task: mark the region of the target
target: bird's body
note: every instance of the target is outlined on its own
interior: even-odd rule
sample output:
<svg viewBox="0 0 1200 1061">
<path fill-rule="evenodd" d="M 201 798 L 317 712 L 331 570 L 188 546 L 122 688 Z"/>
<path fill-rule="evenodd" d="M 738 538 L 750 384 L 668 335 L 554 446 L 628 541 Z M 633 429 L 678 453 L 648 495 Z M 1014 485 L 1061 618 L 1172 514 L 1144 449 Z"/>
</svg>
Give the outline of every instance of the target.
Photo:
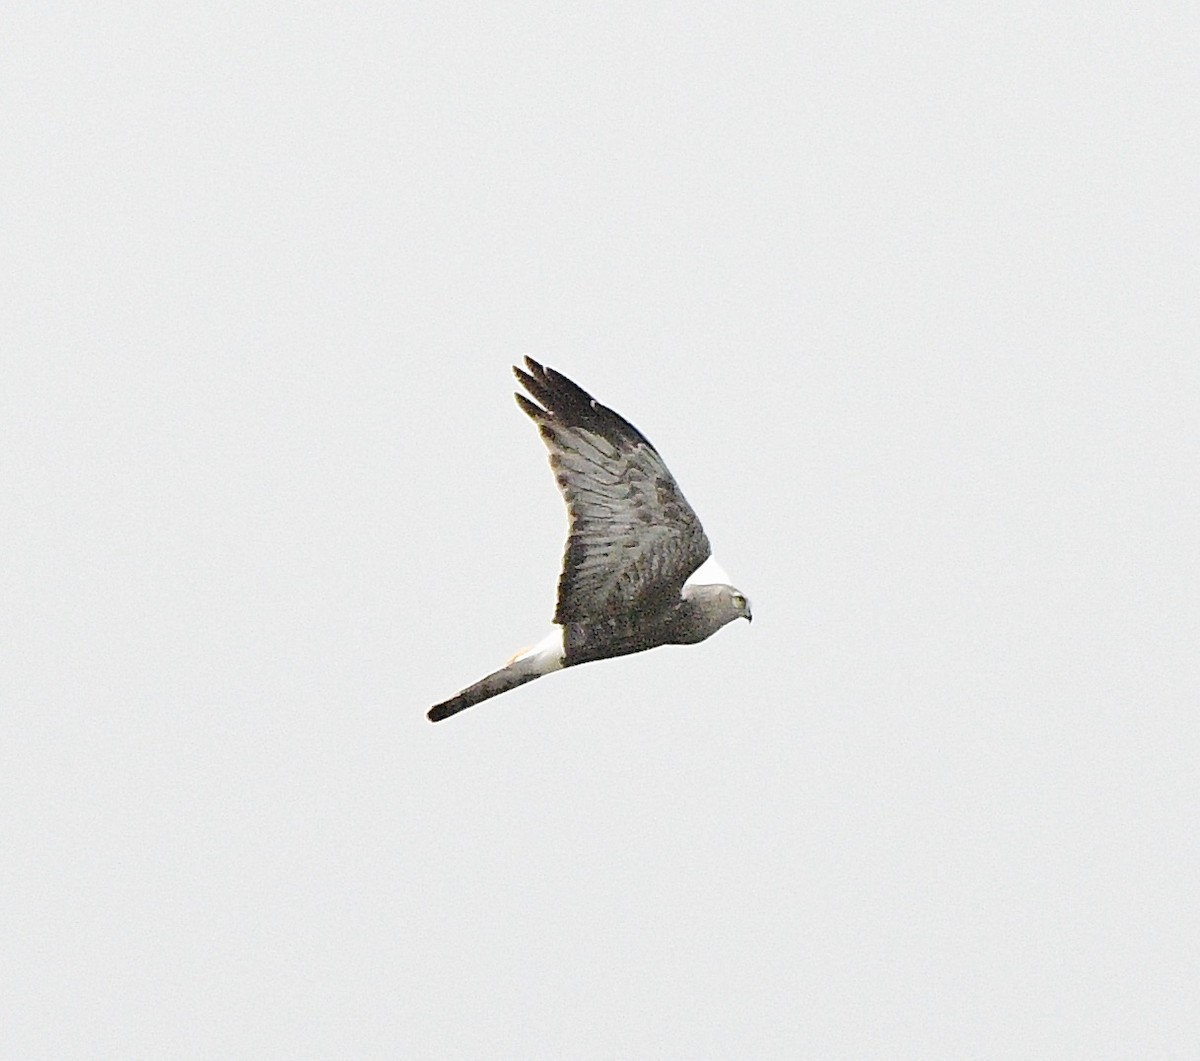
<svg viewBox="0 0 1200 1061">
<path fill-rule="evenodd" d="M 565 666 L 634 653 L 669 644 L 678 645 L 694 644 L 706 639 L 728 622 L 747 613 L 744 599 L 730 587 L 718 585 L 684 586 L 680 593 L 655 612 L 648 611 L 588 624 L 572 622 L 565 627 Z"/>
<path fill-rule="evenodd" d="M 747 598 L 728 584 L 688 581 L 712 553 L 700 523 L 653 446 L 638 430 L 562 375 L 526 357 L 527 372 L 514 367 L 517 377 L 539 405 L 518 393 L 518 404 L 537 424 L 550 452 L 550 462 L 569 512 L 570 526 L 552 633 L 538 645 L 517 655 L 502 668 L 428 711 L 430 721 L 438 721 L 493 696 L 564 667 L 645 650 L 667 644 L 692 644 L 704 640 L 733 619 L 751 617 Z"/>
</svg>

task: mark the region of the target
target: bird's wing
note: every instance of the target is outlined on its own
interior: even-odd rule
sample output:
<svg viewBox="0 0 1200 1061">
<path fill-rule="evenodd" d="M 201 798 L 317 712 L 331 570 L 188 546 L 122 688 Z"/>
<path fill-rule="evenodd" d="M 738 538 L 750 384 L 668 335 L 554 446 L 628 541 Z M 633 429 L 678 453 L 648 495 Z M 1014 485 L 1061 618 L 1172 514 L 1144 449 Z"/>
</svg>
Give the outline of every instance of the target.
<svg viewBox="0 0 1200 1061">
<path fill-rule="evenodd" d="M 568 509 L 570 527 L 559 584 L 555 622 L 588 624 L 635 616 L 677 597 L 686 579 L 711 553 L 709 542 L 698 519 L 652 444 L 631 424 L 562 375 L 526 357 L 527 371 L 514 367 L 517 378 L 538 404 L 517 393 L 518 404 L 537 424 L 550 453 L 550 462 Z"/>
</svg>

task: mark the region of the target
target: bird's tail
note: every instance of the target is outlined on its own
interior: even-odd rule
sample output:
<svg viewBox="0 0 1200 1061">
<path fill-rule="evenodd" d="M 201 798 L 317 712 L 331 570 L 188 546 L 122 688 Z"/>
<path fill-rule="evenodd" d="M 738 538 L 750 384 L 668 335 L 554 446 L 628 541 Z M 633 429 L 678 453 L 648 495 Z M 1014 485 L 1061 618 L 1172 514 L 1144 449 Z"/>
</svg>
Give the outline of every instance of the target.
<svg viewBox="0 0 1200 1061">
<path fill-rule="evenodd" d="M 563 666 L 563 657 L 561 628 L 556 627 L 552 634 L 536 646 L 514 657 L 507 665 L 483 678 L 451 698 L 432 707 L 426 714 L 431 723 L 440 721 L 483 701 L 559 669 Z"/>
</svg>

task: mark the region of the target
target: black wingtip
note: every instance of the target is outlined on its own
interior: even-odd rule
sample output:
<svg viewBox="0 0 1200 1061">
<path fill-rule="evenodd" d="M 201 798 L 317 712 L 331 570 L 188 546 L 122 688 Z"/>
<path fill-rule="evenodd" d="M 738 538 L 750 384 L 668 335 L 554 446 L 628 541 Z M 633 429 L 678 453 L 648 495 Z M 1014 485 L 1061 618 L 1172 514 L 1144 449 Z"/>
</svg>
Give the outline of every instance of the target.
<svg viewBox="0 0 1200 1061">
<path fill-rule="evenodd" d="M 554 417 L 571 421 L 583 421 L 596 416 L 597 404 L 588 393 L 567 377 L 553 369 L 544 366 L 527 355 L 524 359 L 528 371 L 513 365 L 513 371 L 516 378 L 534 400 L 542 405 L 545 411 Z"/>
<path fill-rule="evenodd" d="M 601 434 L 615 445 L 627 445 L 643 444 L 654 450 L 648 439 L 629 422 L 609 408 L 594 400 L 588 392 L 563 374 L 526 356 L 524 360 L 528 371 L 513 365 L 514 375 L 533 400 L 542 407 L 535 416 L 524 402 L 520 407 L 538 422 L 555 421 L 569 428 L 580 426 Z"/>
<path fill-rule="evenodd" d="M 546 418 L 546 412 L 524 395 L 514 391 L 514 397 L 522 411 L 536 422 L 540 423 Z"/>
<path fill-rule="evenodd" d="M 545 380 L 547 371 L 545 367 L 529 356 L 524 356 L 525 369 L 516 365 L 512 366 L 513 373 L 523 386 L 528 387 L 530 382 L 536 383 Z"/>
</svg>

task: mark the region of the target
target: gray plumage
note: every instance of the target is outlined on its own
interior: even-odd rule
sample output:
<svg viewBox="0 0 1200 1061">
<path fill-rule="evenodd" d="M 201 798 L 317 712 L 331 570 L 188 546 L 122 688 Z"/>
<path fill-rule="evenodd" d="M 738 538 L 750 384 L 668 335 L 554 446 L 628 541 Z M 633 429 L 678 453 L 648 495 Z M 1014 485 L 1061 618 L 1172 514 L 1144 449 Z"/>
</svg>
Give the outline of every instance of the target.
<svg viewBox="0 0 1200 1061">
<path fill-rule="evenodd" d="M 688 583 L 688 579 L 712 553 L 703 528 L 653 445 L 632 425 L 561 374 L 526 357 L 526 371 L 514 366 L 514 373 L 531 397 L 515 395 L 521 408 L 535 421 L 549 451 L 550 463 L 568 509 L 570 526 L 558 589 L 554 632 L 543 642 L 427 713 L 436 722 L 493 696 L 560 668 L 671 644 L 692 644 L 703 640 L 737 617 L 751 618 L 748 600 L 738 591 L 726 584 Z"/>
</svg>

